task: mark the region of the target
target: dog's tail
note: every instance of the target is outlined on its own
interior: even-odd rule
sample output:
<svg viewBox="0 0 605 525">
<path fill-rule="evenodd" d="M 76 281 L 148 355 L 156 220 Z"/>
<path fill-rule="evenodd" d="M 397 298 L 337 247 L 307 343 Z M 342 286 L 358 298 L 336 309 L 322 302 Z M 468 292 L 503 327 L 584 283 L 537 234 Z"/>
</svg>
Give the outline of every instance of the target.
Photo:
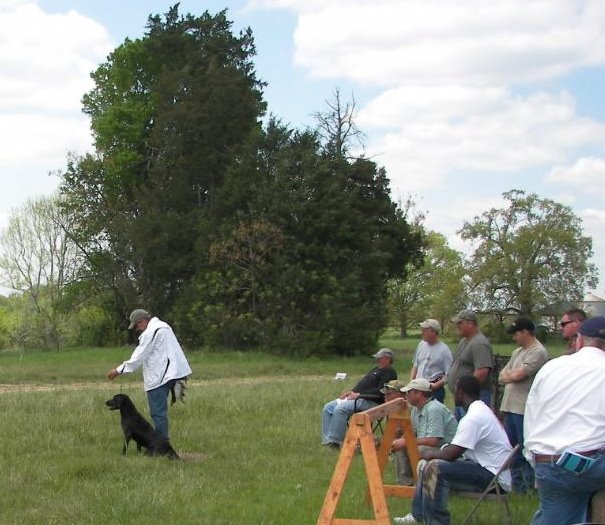
<svg viewBox="0 0 605 525">
<path fill-rule="evenodd" d="M 171 397 L 171 405 L 175 403 L 178 400 L 184 403 L 185 392 L 187 387 L 187 377 L 179 379 L 172 382 L 170 387 Z"/>
<path fill-rule="evenodd" d="M 155 445 L 152 449 L 148 450 L 148 454 L 154 456 L 165 456 L 169 459 L 174 460 L 179 460 L 181 459 L 168 440 L 162 440 Z"/>
</svg>

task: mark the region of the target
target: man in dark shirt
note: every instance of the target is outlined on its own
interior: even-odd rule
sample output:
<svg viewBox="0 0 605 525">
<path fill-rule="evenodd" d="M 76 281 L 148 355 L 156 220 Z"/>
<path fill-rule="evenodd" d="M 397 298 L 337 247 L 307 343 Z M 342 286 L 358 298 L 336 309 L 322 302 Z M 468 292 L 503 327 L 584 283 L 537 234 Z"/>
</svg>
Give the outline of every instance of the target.
<svg viewBox="0 0 605 525">
<path fill-rule="evenodd" d="M 324 405 L 322 417 L 322 444 L 335 448 L 339 448 L 344 440 L 348 419 L 356 411 L 364 411 L 384 402 L 384 396 L 381 390 L 386 383 L 397 378 L 397 374 L 393 367 L 394 355 L 390 349 L 384 347 L 372 356 L 376 359 L 376 367 L 371 370 L 350 390 L 343 392 L 339 398 L 331 401 Z"/>
</svg>

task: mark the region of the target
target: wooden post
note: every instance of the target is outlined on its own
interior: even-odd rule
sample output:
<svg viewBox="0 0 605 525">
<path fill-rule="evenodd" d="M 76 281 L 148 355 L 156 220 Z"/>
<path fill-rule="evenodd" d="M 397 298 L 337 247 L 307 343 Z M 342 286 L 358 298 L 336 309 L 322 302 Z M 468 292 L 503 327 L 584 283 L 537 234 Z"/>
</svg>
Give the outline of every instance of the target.
<svg viewBox="0 0 605 525">
<path fill-rule="evenodd" d="M 391 525 L 390 517 L 385 495 L 412 498 L 415 488 L 396 485 L 384 485 L 383 476 L 388 460 L 390 449 L 398 427 L 402 425 L 412 468 L 416 480 L 416 468 L 419 457 L 415 436 L 410 422 L 408 406 L 404 399 L 397 399 L 352 416 L 328 490 L 316 525 L 360 525 L 364 524 L 383 525 Z M 341 519 L 335 518 L 337 506 L 358 444 L 359 444 L 368 480 L 368 500 L 374 511 L 374 520 Z M 371 422 L 388 416 L 388 420 L 380 447 L 377 452 Z"/>
</svg>

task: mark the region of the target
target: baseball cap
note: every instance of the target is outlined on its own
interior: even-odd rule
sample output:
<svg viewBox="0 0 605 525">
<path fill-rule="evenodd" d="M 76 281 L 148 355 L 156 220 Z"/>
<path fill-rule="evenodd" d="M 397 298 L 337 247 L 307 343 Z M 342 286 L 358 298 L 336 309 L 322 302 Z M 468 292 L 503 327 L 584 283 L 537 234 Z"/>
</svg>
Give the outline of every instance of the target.
<svg viewBox="0 0 605 525">
<path fill-rule="evenodd" d="M 430 383 L 428 379 L 422 378 L 415 378 L 402 388 L 401 387 L 401 391 L 405 393 L 413 389 L 425 392 L 430 392 L 431 390 Z"/>
<path fill-rule="evenodd" d="M 506 328 L 506 332 L 510 335 L 519 331 L 526 330 L 531 332 L 535 332 L 535 325 L 531 319 L 524 317 L 519 317 L 514 323 Z"/>
<path fill-rule="evenodd" d="M 583 322 L 578 331 L 581 335 L 596 338 L 605 339 L 605 317 L 601 316 L 597 316 L 586 320 Z"/>
<path fill-rule="evenodd" d="M 142 309 L 136 309 L 131 312 L 131 313 L 129 317 L 130 323 L 128 329 L 132 330 L 138 322 L 145 318 L 149 316 L 149 314 L 146 310 Z"/>
<path fill-rule="evenodd" d="M 377 359 L 386 356 L 391 357 L 389 358 L 394 359 L 394 353 L 388 348 L 381 348 L 377 353 L 372 356 L 373 357 Z"/>
<path fill-rule="evenodd" d="M 392 380 L 385 384 L 384 384 L 383 388 L 380 389 L 380 393 L 387 394 L 389 390 L 393 390 L 400 391 L 404 387 L 404 383 L 402 381 L 398 380 Z"/>
<path fill-rule="evenodd" d="M 440 322 L 434 319 L 427 319 L 422 322 L 418 324 L 421 329 L 429 328 L 433 330 L 438 333 L 441 331 L 441 327 Z"/>
<path fill-rule="evenodd" d="M 451 320 L 452 323 L 457 323 L 463 320 L 466 320 L 471 321 L 476 323 L 478 320 L 477 314 L 474 311 L 466 309 L 462 310 L 454 317 Z"/>
</svg>

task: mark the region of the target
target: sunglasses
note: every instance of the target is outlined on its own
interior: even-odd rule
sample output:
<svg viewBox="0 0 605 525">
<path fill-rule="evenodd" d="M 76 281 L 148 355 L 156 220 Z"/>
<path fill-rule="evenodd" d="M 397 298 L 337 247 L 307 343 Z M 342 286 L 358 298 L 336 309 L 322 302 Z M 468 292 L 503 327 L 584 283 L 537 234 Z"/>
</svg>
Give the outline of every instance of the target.
<svg viewBox="0 0 605 525">
<path fill-rule="evenodd" d="M 566 327 L 565 326 L 571 323 L 576 322 L 575 320 L 567 320 L 569 321 L 564 321 L 560 322 L 560 326 L 562 327 Z"/>
</svg>

